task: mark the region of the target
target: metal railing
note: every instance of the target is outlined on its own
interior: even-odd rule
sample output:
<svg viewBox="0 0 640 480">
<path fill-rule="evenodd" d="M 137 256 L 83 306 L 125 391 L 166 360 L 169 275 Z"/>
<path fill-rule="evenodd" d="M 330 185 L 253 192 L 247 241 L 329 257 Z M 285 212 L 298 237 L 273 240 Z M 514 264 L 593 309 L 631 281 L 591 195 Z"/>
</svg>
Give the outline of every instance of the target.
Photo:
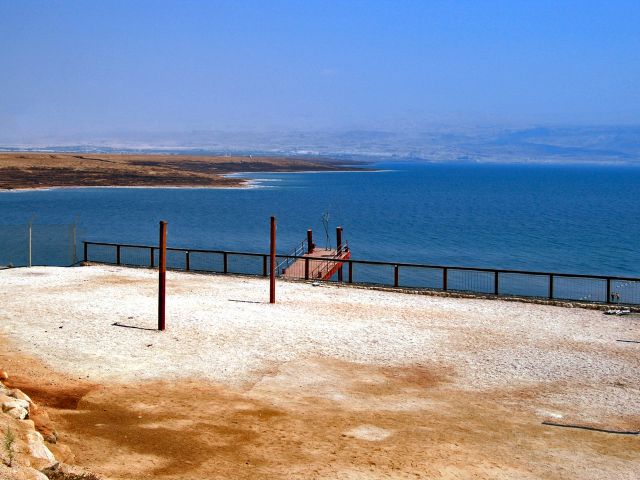
<svg viewBox="0 0 640 480">
<path fill-rule="evenodd" d="M 307 239 L 304 239 L 299 245 L 276 266 L 277 275 L 281 275 L 286 269 L 289 266 L 294 262 L 297 257 L 303 256 L 308 249 Z"/>
<path fill-rule="evenodd" d="M 323 256 L 324 261 L 316 264 L 316 265 L 308 275 L 306 272 L 308 268 L 305 264 L 305 277 L 307 279 L 311 278 L 316 279 L 320 278 L 325 272 L 329 272 L 333 268 L 332 265 L 336 265 L 344 262 L 340 260 L 343 254 L 349 251 L 348 243 L 346 241 L 344 244 L 339 246 L 334 255 L 328 258 Z"/>
<path fill-rule="evenodd" d="M 322 257 L 291 255 L 277 255 L 277 262 L 302 258 L 345 265 L 347 272 L 345 283 L 371 284 L 399 288 L 425 289 L 511 297 L 520 297 L 627 305 L 640 305 L 640 278 L 500 269 L 347 259 L 329 259 Z M 268 276 L 268 254 L 236 251 L 176 248 L 167 248 L 167 267 L 171 269 L 201 272 L 246 274 Z M 157 246 L 122 244 L 84 241 L 84 260 L 88 262 L 104 263 L 128 266 L 157 267 Z M 338 275 L 334 275 L 330 281 L 336 281 Z"/>
</svg>

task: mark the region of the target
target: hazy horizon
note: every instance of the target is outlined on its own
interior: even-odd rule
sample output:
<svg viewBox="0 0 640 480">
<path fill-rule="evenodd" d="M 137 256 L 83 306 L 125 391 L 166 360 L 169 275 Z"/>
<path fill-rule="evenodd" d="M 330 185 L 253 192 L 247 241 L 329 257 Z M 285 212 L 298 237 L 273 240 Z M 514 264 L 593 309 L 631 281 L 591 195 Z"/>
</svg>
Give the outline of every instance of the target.
<svg viewBox="0 0 640 480">
<path fill-rule="evenodd" d="M 0 78 L 0 144 L 16 144 L 99 141 L 126 142 L 137 135 L 177 141 L 193 132 L 265 133 L 374 131 L 394 133 L 499 129 L 526 129 L 536 126 L 640 126 L 640 2 L 621 0 L 599 5 L 578 1 L 542 2 L 500 1 L 476 2 L 327 2 L 259 1 L 179 2 L 49 2 L 0 0 L 0 24 L 4 45 L 0 57 L 4 73 Z"/>
</svg>

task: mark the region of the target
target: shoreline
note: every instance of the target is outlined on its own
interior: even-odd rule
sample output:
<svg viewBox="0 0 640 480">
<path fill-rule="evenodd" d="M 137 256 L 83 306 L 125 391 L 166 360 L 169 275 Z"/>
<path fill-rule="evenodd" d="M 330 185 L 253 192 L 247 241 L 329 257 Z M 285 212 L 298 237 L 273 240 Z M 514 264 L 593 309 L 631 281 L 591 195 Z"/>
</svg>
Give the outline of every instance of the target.
<svg viewBox="0 0 640 480">
<path fill-rule="evenodd" d="M 195 190 L 224 189 L 249 189 L 253 187 L 237 186 L 173 186 L 151 185 L 147 186 L 129 185 L 109 185 L 87 186 L 59 186 L 33 187 L 9 189 L 0 189 L 0 193 L 9 193 L 13 192 L 18 193 L 22 193 L 34 191 L 42 192 L 42 191 L 65 190 L 103 189 L 186 189 Z"/>
<path fill-rule="evenodd" d="M 229 190 L 242 189 L 271 188 L 259 186 L 266 181 L 275 181 L 275 179 L 254 179 L 242 177 L 243 175 L 250 174 L 315 174 L 360 173 L 381 173 L 395 171 L 390 169 L 379 169 L 357 170 L 350 169 L 346 170 L 320 170 L 298 171 L 285 171 L 235 172 L 221 175 L 223 178 L 238 179 L 240 184 L 227 186 L 223 185 L 208 186 L 188 185 L 181 186 L 179 185 L 98 185 L 94 186 L 88 185 L 51 186 L 35 187 L 5 188 L 0 188 L 0 193 L 7 193 L 12 192 L 19 193 L 35 191 L 66 190 L 91 189 L 168 189 L 213 190 L 220 189 Z"/>
<path fill-rule="evenodd" d="M 313 173 L 326 172 L 371 171 L 365 163 L 330 159 L 311 159 L 304 157 L 207 156 L 142 154 L 92 154 L 74 153 L 52 154 L 25 152 L 0 152 L 0 192 L 42 190 L 70 188 L 254 188 L 256 182 L 250 178 L 242 178 L 246 174 L 279 173 Z"/>
</svg>

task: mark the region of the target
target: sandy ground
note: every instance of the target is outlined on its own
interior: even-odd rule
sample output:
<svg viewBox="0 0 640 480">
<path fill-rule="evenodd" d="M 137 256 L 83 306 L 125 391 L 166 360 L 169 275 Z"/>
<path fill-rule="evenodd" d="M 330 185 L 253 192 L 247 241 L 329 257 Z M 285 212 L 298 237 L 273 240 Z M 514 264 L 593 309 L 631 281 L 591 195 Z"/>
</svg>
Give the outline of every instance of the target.
<svg viewBox="0 0 640 480">
<path fill-rule="evenodd" d="M 609 317 L 595 311 L 490 300 L 444 298 L 280 281 L 276 306 L 267 304 L 268 284 L 264 279 L 168 272 L 167 332 L 155 332 L 157 279 L 154 271 L 96 266 L 75 268 L 37 268 L 0 271 L 1 360 L 17 386 L 45 405 L 80 464 L 108 478 L 328 478 L 351 479 L 406 478 L 591 478 L 640 479 L 640 436 L 542 425 L 544 421 L 623 431 L 640 431 L 640 343 L 640 317 Z"/>
</svg>

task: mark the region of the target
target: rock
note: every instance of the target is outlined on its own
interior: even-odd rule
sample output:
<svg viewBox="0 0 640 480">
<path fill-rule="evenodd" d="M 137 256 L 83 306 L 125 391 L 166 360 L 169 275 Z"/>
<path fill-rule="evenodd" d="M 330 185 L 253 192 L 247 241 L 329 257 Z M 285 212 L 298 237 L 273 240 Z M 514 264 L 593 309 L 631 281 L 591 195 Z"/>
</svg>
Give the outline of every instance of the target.
<svg viewBox="0 0 640 480">
<path fill-rule="evenodd" d="M 14 390 L 10 390 L 7 394 L 8 396 L 13 397 L 17 399 L 26 401 L 30 404 L 33 403 L 29 396 L 25 394 L 25 393 L 18 389 L 12 389 Z"/>
<path fill-rule="evenodd" d="M 39 414 L 41 410 L 40 408 L 36 403 L 32 401 L 30 405 L 29 410 L 30 416 L 33 415 Z"/>
<path fill-rule="evenodd" d="M 20 420 L 24 420 L 28 415 L 28 410 L 24 408 L 20 407 L 15 407 L 5 411 L 5 413 L 14 418 Z M 3 406 L 3 411 L 4 409 L 4 404 Z"/>
<path fill-rule="evenodd" d="M 6 371 L 4 370 L 0 370 L 0 381 L 4 381 L 8 379 L 9 377 Z"/>
<path fill-rule="evenodd" d="M 26 437 L 29 454 L 33 457 L 40 459 L 46 460 L 52 464 L 56 462 L 56 460 L 54 456 L 44 443 L 43 436 L 39 432 L 34 431 L 28 432 Z"/>
<path fill-rule="evenodd" d="M 50 480 L 47 476 L 38 470 L 30 467 L 26 467 L 22 469 L 22 473 L 21 477 L 25 480 Z"/>
<path fill-rule="evenodd" d="M 4 466 L 0 460 L 0 480 L 43 480 L 48 478 L 38 471 L 57 462 L 54 455 L 47 447 L 43 435 L 36 430 L 36 422 L 26 418 L 30 414 L 32 409 L 38 412 L 39 418 L 36 418 L 50 440 L 57 440 L 57 435 L 45 410 L 29 402 L 28 397 L 18 390 L 13 389 L 10 393 L 14 396 L 10 396 L 0 393 L 0 405 L 4 414 L 0 414 L 0 443 L 7 431 L 11 430 L 14 438 L 10 448 L 15 456 L 11 468 L 2 469 Z M 73 455 L 65 447 L 58 450 L 67 458 L 72 459 Z M 0 444 L 0 456 L 4 454 L 7 447 L 3 450 Z"/>
<path fill-rule="evenodd" d="M 2 402 L 2 408 L 3 412 L 7 412 L 12 409 L 18 408 L 22 408 L 28 411 L 29 407 L 29 403 L 28 401 L 15 398 L 11 398 L 11 400 Z"/>
<path fill-rule="evenodd" d="M 21 421 L 21 426 L 25 428 L 26 429 L 35 430 L 35 426 L 34 422 L 30 419 L 25 419 Z"/>
<path fill-rule="evenodd" d="M 5 480 L 23 480 L 22 469 L 18 468 L 13 468 L 7 467 L 4 463 L 0 462 L 0 479 Z"/>
<path fill-rule="evenodd" d="M 42 470 L 42 472 L 51 478 L 62 478 L 85 479 L 83 478 L 92 479 L 97 479 L 99 478 L 81 467 L 70 465 L 64 462 L 61 462 Z"/>
<path fill-rule="evenodd" d="M 46 411 L 40 409 L 35 415 L 31 409 L 29 414 L 29 418 L 34 422 L 35 429 L 42 434 L 45 440 L 50 443 L 56 443 L 57 441 L 58 435 Z"/>
<path fill-rule="evenodd" d="M 48 477 L 60 476 L 58 474 L 64 473 L 62 471 L 61 465 L 58 461 L 56 463 L 43 469 L 40 471 Z"/>
<path fill-rule="evenodd" d="M 75 461 L 75 456 L 67 445 L 61 444 L 48 445 L 49 450 L 51 451 L 57 460 L 66 464 L 73 464 Z"/>
</svg>

